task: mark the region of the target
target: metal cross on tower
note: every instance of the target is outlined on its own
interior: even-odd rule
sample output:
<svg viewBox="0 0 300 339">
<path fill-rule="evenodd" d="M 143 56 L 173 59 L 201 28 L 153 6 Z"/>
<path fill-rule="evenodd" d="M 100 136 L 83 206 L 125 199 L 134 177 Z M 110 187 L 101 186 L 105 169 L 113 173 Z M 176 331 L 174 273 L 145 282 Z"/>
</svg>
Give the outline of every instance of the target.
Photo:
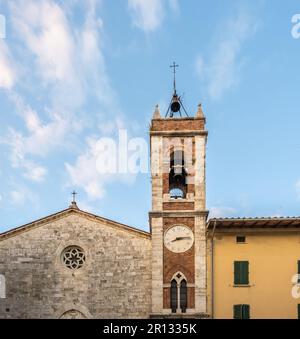
<svg viewBox="0 0 300 339">
<path fill-rule="evenodd" d="M 180 117 L 182 117 L 181 108 L 183 109 L 187 117 L 188 117 L 188 115 L 184 106 L 181 100 L 181 97 L 177 95 L 176 84 L 176 68 L 178 68 L 180 66 L 174 62 L 173 63 L 170 67 L 171 68 L 173 68 L 174 80 L 174 92 L 172 97 L 171 102 L 168 109 L 165 117 L 170 116 L 170 118 L 174 118 L 174 114 L 179 113 Z"/>
<path fill-rule="evenodd" d="M 172 68 L 173 68 L 174 78 L 174 92 L 176 95 L 176 68 L 177 68 L 180 66 L 178 65 L 174 62 L 172 63 L 174 64 L 169 67 Z"/>
</svg>

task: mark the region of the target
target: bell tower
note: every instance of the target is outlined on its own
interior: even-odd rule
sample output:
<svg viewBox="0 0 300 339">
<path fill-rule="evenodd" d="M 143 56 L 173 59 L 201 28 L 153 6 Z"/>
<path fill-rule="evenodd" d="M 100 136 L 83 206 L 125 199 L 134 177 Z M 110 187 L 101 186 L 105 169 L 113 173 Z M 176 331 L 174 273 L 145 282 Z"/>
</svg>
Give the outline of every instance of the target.
<svg viewBox="0 0 300 339">
<path fill-rule="evenodd" d="M 152 239 L 152 317 L 205 317 L 207 312 L 206 225 L 206 221 L 208 214 L 206 207 L 205 163 L 206 153 L 207 132 L 205 128 L 205 118 L 200 104 L 195 117 L 189 117 L 176 91 L 175 72 L 177 66 L 174 62 L 174 92 L 166 117 L 162 117 L 157 105 L 151 122 L 150 133 L 152 184 L 152 209 L 149 214 Z M 181 110 L 186 114 L 183 118 Z"/>
</svg>

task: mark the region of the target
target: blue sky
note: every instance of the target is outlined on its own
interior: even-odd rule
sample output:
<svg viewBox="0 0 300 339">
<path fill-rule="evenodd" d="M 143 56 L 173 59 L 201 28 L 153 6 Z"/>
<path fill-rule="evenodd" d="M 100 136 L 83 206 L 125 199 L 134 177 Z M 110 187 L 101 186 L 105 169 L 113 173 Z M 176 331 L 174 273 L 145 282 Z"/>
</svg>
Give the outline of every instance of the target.
<svg viewBox="0 0 300 339">
<path fill-rule="evenodd" d="M 168 66 L 175 60 L 180 66 L 177 78 L 179 92 L 184 95 L 184 103 L 190 115 L 195 114 L 198 103 L 202 102 L 207 119 L 209 138 L 207 150 L 207 204 L 212 216 L 300 216 L 300 139 L 299 135 L 300 117 L 299 105 L 300 41 L 292 32 L 294 15 L 300 12 L 300 1 L 260 0 L 243 1 L 203 0 L 92 0 L 88 1 L 20 0 L 0 0 L 0 13 L 6 20 L 6 38 L 0 41 L 0 232 L 61 210 L 69 205 L 72 190 L 77 189 L 79 208 L 143 229 L 148 229 L 148 212 L 150 208 L 150 174 L 106 175 L 98 173 L 95 164 L 97 157 L 97 141 L 104 137 L 117 138 L 119 129 L 127 130 L 130 138 L 142 138 L 148 141 L 149 123 L 156 103 L 164 113 L 172 92 L 172 74 Z"/>
</svg>

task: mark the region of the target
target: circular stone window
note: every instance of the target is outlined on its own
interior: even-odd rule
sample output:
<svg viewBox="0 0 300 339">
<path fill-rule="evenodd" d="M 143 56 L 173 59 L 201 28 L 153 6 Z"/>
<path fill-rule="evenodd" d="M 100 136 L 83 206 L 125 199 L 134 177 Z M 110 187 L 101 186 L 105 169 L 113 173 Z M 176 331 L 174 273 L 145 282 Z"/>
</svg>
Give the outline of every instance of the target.
<svg viewBox="0 0 300 339">
<path fill-rule="evenodd" d="M 81 268 L 84 264 L 86 259 L 85 256 L 83 249 L 77 246 L 73 246 L 66 248 L 62 253 L 62 261 L 66 267 L 72 270 L 76 270 Z"/>
</svg>

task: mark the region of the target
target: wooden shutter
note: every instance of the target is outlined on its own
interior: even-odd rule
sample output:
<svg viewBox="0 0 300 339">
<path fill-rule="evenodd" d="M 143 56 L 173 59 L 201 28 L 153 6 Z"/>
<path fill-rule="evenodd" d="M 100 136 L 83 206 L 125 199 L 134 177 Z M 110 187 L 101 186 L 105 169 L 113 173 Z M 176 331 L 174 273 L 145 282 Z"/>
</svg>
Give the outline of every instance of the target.
<svg viewBox="0 0 300 339">
<path fill-rule="evenodd" d="M 248 285 L 249 283 L 249 262 L 245 261 L 246 262 L 242 262 L 242 284 Z"/>
<path fill-rule="evenodd" d="M 248 305 L 243 305 L 242 308 L 242 319 L 250 319 L 250 306 Z"/>
<path fill-rule="evenodd" d="M 249 283 L 249 262 L 245 261 L 235 261 L 234 264 L 234 284 L 237 285 L 248 285 Z"/>
<path fill-rule="evenodd" d="M 234 305 L 233 310 L 234 315 L 234 319 L 242 319 L 242 305 Z"/>
<path fill-rule="evenodd" d="M 250 319 L 250 305 L 246 305 L 243 304 L 239 305 L 234 305 L 234 319 Z"/>
<path fill-rule="evenodd" d="M 237 285 L 239 284 L 240 278 L 240 267 L 239 262 L 235 261 L 234 264 L 234 284 Z"/>
</svg>

